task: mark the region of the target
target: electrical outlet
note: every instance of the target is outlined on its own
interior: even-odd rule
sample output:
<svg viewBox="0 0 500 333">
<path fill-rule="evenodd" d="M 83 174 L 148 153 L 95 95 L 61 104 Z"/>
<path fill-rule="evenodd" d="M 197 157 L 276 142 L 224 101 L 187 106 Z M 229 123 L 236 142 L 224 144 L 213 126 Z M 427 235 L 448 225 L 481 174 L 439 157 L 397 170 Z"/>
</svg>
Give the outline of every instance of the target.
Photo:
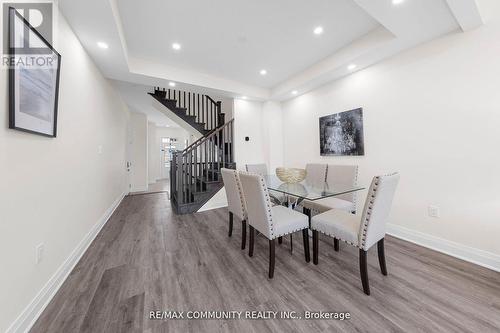
<svg viewBox="0 0 500 333">
<path fill-rule="evenodd" d="M 428 213 L 429 217 L 438 218 L 440 217 L 440 208 L 436 206 L 432 205 L 431 205 L 429 206 L 428 207 Z"/>
<path fill-rule="evenodd" d="M 44 243 L 40 244 L 36 247 L 36 264 L 38 264 L 43 260 L 44 252 Z"/>
<path fill-rule="evenodd" d="M 99 145 L 98 148 L 98 154 L 102 154 L 103 150 L 103 146 L 101 145 Z"/>
</svg>

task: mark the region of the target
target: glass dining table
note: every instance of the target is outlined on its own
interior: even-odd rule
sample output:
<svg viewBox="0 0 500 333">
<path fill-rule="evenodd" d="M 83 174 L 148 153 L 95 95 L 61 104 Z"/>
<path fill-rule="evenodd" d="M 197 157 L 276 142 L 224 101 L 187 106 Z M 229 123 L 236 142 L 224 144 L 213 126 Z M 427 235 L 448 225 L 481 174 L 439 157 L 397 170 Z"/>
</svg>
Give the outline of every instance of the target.
<svg viewBox="0 0 500 333">
<path fill-rule="evenodd" d="M 264 177 L 268 190 L 281 193 L 283 195 L 276 195 L 276 193 L 271 193 L 273 198 L 281 204 L 293 208 L 304 200 L 313 201 L 359 191 L 366 189 L 361 186 L 355 186 L 344 184 L 332 184 L 325 182 L 322 184 L 311 184 L 304 180 L 304 181 L 297 183 L 286 183 L 282 181 L 275 175 L 265 175 Z"/>
</svg>

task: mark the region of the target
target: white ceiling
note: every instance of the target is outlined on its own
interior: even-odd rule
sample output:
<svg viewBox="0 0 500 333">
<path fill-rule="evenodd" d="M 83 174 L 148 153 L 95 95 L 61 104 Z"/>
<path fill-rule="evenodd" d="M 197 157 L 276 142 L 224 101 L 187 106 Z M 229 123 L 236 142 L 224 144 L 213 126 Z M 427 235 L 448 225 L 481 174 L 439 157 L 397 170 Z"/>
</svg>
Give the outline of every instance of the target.
<svg viewBox="0 0 500 333">
<path fill-rule="evenodd" d="M 153 122 L 158 126 L 167 127 L 180 127 L 180 126 L 153 107 L 152 103 L 152 99 L 147 93 L 153 90 L 148 86 L 127 82 L 115 80 L 111 80 L 112 84 L 116 88 L 131 111 L 146 114 L 148 118 L 148 121 Z"/>
<path fill-rule="evenodd" d="M 256 100 L 283 100 L 292 98 L 291 91 L 296 89 L 299 95 L 351 73 L 346 66 L 355 62 L 357 71 L 412 47 L 450 33 L 459 33 L 476 28 L 482 24 L 480 12 L 475 0 L 405 0 L 395 7 L 390 0 L 178 0 L 151 0 L 147 1 L 127 0 L 59 0 L 60 9 L 86 49 L 106 77 L 124 82 L 115 84 L 133 110 L 143 112 L 152 106 L 145 92 L 151 86 L 167 87 L 169 81 L 176 81 L 177 88 L 227 97 L 240 97 L 244 95 Z M 311 32 L 318 24 L 324 28 L 324 33 L 318 37 Z M 183 45 L 180 51 L 174 52 L 170 46 L 174 41 Z M 109 49 L 105 50 L 96 47 L 99 40 L 109 44 Z M 266 69 L 269 75 L 259 76 L 259 69 Z"/>
<path fill-rule="evenodd" d="M 130 56 L 169 65 L 198 71 L 220 77 L 226 77 L 249 84 L 270 88 L 328 56 L 381 25 L 351 0 L 223 0 L 211 1 L 189 0 L 176 1 L 154 0 L 146 2 L 134 0 L 119 0 L 118 7 Z M 312 33 L 316 26 L 323 26 L 324 34 L 317 36 Z M 173 42 L 179 42 L 182 46 L 181 51 L 174 51 L 171 46 Z M 262 69 L 267 69 L 268 73 L 265 77 L 258 73 Z"/>
</svg>

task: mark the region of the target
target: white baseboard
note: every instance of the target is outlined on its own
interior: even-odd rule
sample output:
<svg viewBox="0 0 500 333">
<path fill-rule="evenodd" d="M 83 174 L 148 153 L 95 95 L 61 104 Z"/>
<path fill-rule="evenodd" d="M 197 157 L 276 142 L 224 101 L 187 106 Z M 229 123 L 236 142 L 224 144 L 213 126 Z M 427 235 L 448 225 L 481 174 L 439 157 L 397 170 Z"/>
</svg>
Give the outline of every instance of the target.
<svg viewBox="0 0 500 333">
<path fill-rule="evenodd" d="M 387 234 L 428 248 L 472 263 L 485 267 L 492 270 L 500 272 L 500 256 L 489 252 L 467 246 L 451 241 L 434 236 L 393 224 L 387 224 Z"/>
<path fill-rule="evenodd" d="M 113 203 L 77 246 L 40 291 L 18 317 L 10 326 L 5 333 L 14 333 L 27 332 L 33 325 L 54 296 L 87 249 L 124 198 L 125 193 L 122 193 Z"/>
</svg>

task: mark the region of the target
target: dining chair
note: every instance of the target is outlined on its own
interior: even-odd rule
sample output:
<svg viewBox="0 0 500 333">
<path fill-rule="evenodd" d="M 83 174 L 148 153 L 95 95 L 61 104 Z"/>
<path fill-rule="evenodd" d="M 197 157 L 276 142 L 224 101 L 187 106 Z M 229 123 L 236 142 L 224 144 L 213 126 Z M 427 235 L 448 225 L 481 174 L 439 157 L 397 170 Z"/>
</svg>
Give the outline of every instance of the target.
<svg viewBox="0 0 500 333">
<path fill-rule="evenodd" d="M 268 171 L 267 164 L 246 164 L 246 171 L 251 173 L 258 174 L 264 176 L 269 174 Z"/>
<path fill-rule="evenodd" d="M 327 168 L 327 164 L 315 164 L 309 163 L 311 164 L 306 164 L 306 176 L 305 181 L 308 185 L 319 188 L 323 188 L 326 184 Z M 303 213 L 308 216 L 309 225 L 310 224 L 312 212 L 308 204 L 312 201 L 303 200 L 298 203 L 297 208 L 302 208 Z M 296 202 L 298 201 L 296 197 L 289 197 Z"/>
<path fill-rule="evenodd" d="M 317 187 L 321 187 L 325 185 L 327 173 L 327 164 L 306 164 L 306 175 L 305 182 L 310 185 Z"/>
<path fill-rule="evenodd" d="M 250 231 L 249 240 L 249 256 L 252 257 L 254 248 L 254 234 L 256 229 L 269 240 L 269 278 L 272 279 L 274 275 L 275 259 L 275 239 L 302 230 L 305 258 L 306 262 L 310 262 L 308 227 L 308 220 L 306 216 L 283 206 L 272 206 L 268 190 L 263 177 L 260 175 L 241 172 L 239 175 L 243 191 L 248 214 L 248 222 Z"/>
<path fill-rule="evenodd" d="M 260 175 L 265 176 L 269 174 L 267 164 L 263 163 L 261 164 L 247 164 L 245 165 L 246 169 L 247 172 Z M 274 205 L 280 205 L 285 201 L 285 197 L 282 193 L 275 191 L 270 190 L 269 193 L 270 193 L 271 201 Z M 281 238 L 280 240 L 280 244 L 282 242 Z"/>
<path fill-rule="evenodd" d="M 356 209 L 356 192 L 352 192 L 333 197 L 329 197 L 313 201 L 304 201 L 302 205 L 307 208 L 312 210 L 315 213 L 322 213 L 331 209 L 339 209 L 348 212 L 355 213 Z M 331 186 L 332 190 L 336 186 L 341 185 L 354 188 L 357 184 L 358 172 L 358 165 L 337 165 L 329 164 L 327 168 L 326 185 L 326 189 Z"/>
<path fill-rule="evenodd" d="M 232 235 L 233 223 L 233 215 L 235 215 L 241 220 L 242 226 L 242 238 L 241 249 L 245 249 L 246 239 L 246 230 L 247 212 L 239 178 L 239 174 L 236 170 L 224 168 L 221 168 L 222 176 L 228 203 L 229 217 L 229 229 L 228 236 L 231 237 Z"/>
<path fill-rule="evenodd" d="M 378 254 L 380 268 L 383 275 L 387 275 L 384 246 L 385 231 L 385 227 L 390 211 L 396 188 L 400 178 L 398 173 L 393 173 L 388 175 L 378 176 L 374 177 L 371 184 L 365 204 L 362 216 L 352 214 L 342 210 L 333 209 L 317 215 L 312 218 L 311 228 L 313 231 L 313 263 L 317 265 L 318 261 L 319 232 L 343 241 L 351 245 L 359 248 L 359 260 L 360 272 L 363 289 L 366 295 L 370 295 L 367 266 L 367 251 L 377 242 Z M 338 251 L 338 247 L 334 250 Z"/>
</svg>

